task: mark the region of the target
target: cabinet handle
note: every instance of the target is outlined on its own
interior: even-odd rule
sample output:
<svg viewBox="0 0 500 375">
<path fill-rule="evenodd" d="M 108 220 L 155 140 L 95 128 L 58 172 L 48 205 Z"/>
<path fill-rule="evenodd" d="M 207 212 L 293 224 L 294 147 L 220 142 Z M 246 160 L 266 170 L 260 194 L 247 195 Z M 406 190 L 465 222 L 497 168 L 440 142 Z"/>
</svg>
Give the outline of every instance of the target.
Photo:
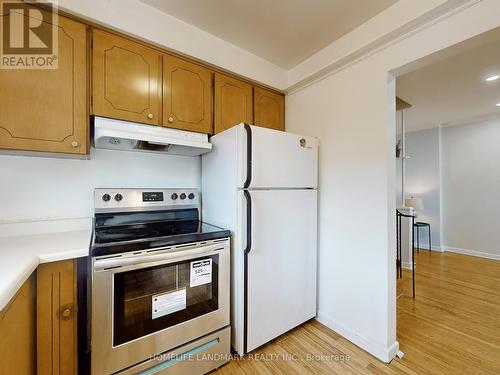
<svg viewBox="0 0 500 375">
<path fill-rule="evenodd" d="M 155 116 L 151 113 L 150 113 L 147 115 L 148 119 L 153 119 L 154 117 Z"/>
<path fill-rule="evenodd" d="M 79 146 L 79 142 L 77 141 L 73 141 L 72 140 L 71 145 L 73 148 L 77 148 Z"/>
<path fill-rule="evenodd" d="M 67 307 L 63 307 L 61 313 L 61 318 L 65 320 L 67 320 L 71 319 L 72 315 L 73 315 L 73 311 L 71 306 L 65 306 Z"/>
<path fill-rule="evenodd" d="M 170 123 L 173 123 L 174 121 L 174 119 L 171 115 L 168 119 L 169 124 Z"/>
</svg>

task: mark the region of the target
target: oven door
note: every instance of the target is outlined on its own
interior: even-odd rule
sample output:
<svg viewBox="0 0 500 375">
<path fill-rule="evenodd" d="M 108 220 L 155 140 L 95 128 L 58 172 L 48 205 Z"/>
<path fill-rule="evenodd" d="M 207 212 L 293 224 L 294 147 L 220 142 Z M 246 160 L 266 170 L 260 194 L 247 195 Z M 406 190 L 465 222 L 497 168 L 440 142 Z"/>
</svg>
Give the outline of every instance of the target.
<svg viewBox="0 0 500 375">
<path fill-rule="evenodd" d="M 169 350 L 229 325 L 229 240 L 225 239 L 162 249 L 157 249 L 123 254 L 115 257 L 98 257 L 93 259 L 92 302 L 92 374 L 106 374 L 115 372 L 149 359 L 153 356 Z"/>
</svg>

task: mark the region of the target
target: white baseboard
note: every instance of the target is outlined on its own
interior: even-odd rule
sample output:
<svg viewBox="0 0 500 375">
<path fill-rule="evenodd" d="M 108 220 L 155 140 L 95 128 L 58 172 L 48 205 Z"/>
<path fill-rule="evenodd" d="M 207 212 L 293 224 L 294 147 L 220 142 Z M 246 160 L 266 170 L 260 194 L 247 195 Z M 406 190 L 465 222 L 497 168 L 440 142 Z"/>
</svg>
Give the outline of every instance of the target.
<svg viewBox="0 0 500 375">
<path fill-rule="evenodd" d="M 434 251 L 440 252 L 444 252 L 444 248 L 443 250 L 442 246 L 433 246 L 435 245 L 431 246 L 431 250 Z M 420 251 L 428 251 L 428 244 L 420 243 Z"/>
<path fill-rule="evenodd" d="M 395 357 L 399 350 L 399 342 L 395 341 L 390 347 L 383 347 L 378 343 L 364 337 L 360 334 L 342 325 L 331 317 L 319 311 L 318 312 L 316 319 L 321 323 L 347 339 L 382 361 L 388 363 Z"/>
<path fill-rule="evenodd" d="M 402 266 L 404 270 L 405 269 L 411 270 L 412 268 L 412 266 L 410 262 L 402 262 Z M 416 264 L 415 267 L 416 269 Z"/>
<path fill-rule="evenodd" d="M 473 256 L 490 259 L 496 260 L 500 260 L 500 254 L 496 254 L 477 251 L 452 247 L 444 246 L 444 251 L 447 252 L 451 252 L 460 254 Z"/>
</svg>

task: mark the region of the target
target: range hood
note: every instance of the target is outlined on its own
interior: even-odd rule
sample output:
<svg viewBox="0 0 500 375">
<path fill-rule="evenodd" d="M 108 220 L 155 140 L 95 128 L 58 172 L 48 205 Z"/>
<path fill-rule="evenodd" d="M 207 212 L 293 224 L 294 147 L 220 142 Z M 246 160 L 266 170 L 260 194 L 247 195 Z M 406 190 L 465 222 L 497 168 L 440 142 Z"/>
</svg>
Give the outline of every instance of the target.
<svg viewBox="0 0 500 375">
<path fill-rule="evenodd" d="M 173 129 L 158 126 L 144 125 L 120 120 L 98 117 L 94 117 L 94 147 L 98 149 L 103 149 L 150 152 L 187 156 L 197 156 L 208 152 L 212 150 L 212 145 L 208 140 L 208 135 L 204 134 Z"/>
</svg>

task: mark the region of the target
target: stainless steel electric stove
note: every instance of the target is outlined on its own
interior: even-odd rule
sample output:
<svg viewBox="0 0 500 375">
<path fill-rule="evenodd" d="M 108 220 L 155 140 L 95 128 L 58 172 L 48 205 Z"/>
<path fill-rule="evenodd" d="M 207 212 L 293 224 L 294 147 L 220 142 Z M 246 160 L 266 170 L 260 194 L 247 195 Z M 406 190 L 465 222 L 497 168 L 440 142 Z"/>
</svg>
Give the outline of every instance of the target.
<svg viewBox="0 0 500 375">
<path fill-rule="evenodd" d="M 91 251 L 91 374 L 169 374 L 203 374 L 225 363 L 229 359 L 230 349 L 229 304 L 230 286 L 230 231 L 200 221 L 200 192 L 193 189 L 113 189 L 95 189 L 95 223 Z"/>
</svg>

